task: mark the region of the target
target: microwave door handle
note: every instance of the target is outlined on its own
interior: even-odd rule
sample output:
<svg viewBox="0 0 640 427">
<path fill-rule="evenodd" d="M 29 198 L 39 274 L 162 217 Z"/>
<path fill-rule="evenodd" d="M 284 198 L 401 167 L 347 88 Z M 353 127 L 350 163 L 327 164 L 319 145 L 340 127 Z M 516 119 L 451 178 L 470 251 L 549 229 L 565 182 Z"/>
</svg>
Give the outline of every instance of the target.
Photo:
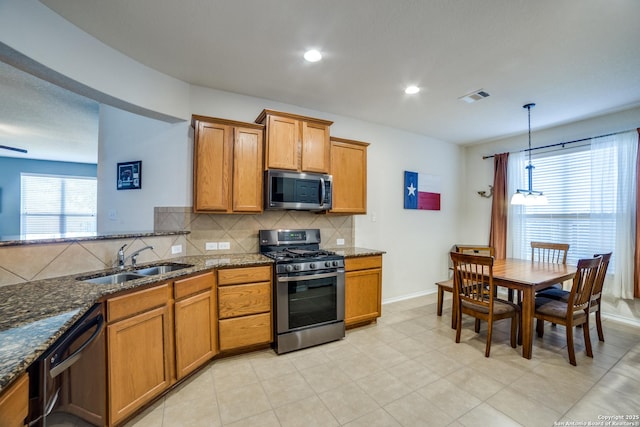
<svg viewBox="0 0 640 427">
<path fill-rule="evenodd" d="M 75 363 L 80 357 L 82 352 L 90 343 L 94 341 L 103 328 L 104 320 L 103 316 L 99 315 L 89 324 L 81 330 L 77 332 L 77 336 L 81 335 L 90 329 L 95 326 L 97 328 L 90 337 L 72 354 L 63 360 L 54 363 L 49 371 L 51 378 L 54 378 Z M 73 342 L 72 339 L 68 341 L 68 345 L 63 349 L 58 352 L 63 355 L 66 350 Z"/>
<path fill-rule="evenodd" d="M 326 186 L 324 178 L 320 177 L 321 187 L 321 194 L 319 202 L 320 206 L 322 207 L 324 203 L 326 192 Z"/>
</svg>

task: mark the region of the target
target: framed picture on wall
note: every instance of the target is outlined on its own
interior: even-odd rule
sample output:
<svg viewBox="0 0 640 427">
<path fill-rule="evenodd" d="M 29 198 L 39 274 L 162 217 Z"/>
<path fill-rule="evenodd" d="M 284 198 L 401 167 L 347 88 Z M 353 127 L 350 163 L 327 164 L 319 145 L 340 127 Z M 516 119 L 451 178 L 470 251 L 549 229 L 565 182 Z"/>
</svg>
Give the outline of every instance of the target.
<svg viewBox="0 0 640 427">
<path fill-rule="evenodd" d="M 123 162 L 117 164 L 117 190 L 137 189 L 141 189 L 141 161 L 133 161 L 131 162 Z"/>
</svg>

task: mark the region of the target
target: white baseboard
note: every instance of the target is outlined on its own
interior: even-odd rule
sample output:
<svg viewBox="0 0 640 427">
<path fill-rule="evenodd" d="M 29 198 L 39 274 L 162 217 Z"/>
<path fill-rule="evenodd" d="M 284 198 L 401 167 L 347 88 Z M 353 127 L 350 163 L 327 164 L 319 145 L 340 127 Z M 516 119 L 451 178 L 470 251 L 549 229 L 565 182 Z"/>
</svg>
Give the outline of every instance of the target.
<svg viewBox="0 0 640 427">
<path fill-rule="evenodd" d="M 435 290 L 422 291 L 397 297 L 390 298 L 381 300 L 383 305 L 385 304 L 397 302 L 414 298 L 433 294 L 437 292 L 436 288 Z"/>
<path fill-rule="evenodd" d="M 631 319 L 627 317 L 617 316 L 619 315 L 605 314 L 603 311 L 602 316 L 603 318 L 612 321 L 636 327 L 640 327 L 640 319 Z"/>
</svg>

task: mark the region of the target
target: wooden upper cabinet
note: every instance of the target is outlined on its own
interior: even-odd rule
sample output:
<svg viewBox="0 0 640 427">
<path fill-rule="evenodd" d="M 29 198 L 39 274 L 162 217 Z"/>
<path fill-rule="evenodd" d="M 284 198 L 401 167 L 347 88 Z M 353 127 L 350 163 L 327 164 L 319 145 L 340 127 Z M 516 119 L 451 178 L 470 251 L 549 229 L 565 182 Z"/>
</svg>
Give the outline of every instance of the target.
<svg viewBox="0 0 640 427">
<path fill-rule="evenodd" d="M 331 142 L 331 175 L 333 176 L 332 205 L 331 213 L 352 214 L 366 214 L 367 202 L 367 149 L 369 143 L 332 137 Z"/>
<path fill-rule="evenodd" d="M 296 171 L 324 173 L 329 173 L 330 151 L 329 127 L 334 122 L 270 110 L 263 110 L 255 122 L 266 125 L 265 169 L 280 169 Z"/>
<path fill-rule="evenodd" d="M 232 208 L 233 212 L 261 212 L 263 207 L 263 176 L 262 172 L 263 148 L 263 129 L 236 127 L 234 131 L 233 158 Z"/>
<path fill-rule="evenodd" d="M 262 185 L 263 137 L 264 127 L 260 125 L 193 115 L 194 139 L 194 166 L 193 195 L 195 212 L 218 212 L 222 213 L 245 212 L 262 212 L 263 189 Z"/>
</svg>

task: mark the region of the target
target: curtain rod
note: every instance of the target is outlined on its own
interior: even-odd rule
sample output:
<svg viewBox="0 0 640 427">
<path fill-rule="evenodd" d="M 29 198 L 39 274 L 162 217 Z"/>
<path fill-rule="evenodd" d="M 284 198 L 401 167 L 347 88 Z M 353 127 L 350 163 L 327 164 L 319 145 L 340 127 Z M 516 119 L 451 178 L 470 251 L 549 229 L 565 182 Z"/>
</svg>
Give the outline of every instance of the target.
<svg viewBox="0 0 640 427">
<path fill-rule="evenodd" d="M 587 141 L 594 138 L 600 138 L 625 133 L 632 130 L 624 130 L 626 131 L 621 131 L 592 137 L 584 138 L 576 140 L 565 142 L 556 143 L 538 147 L 534 147 L 530 149 L 525 149 L 514 152 L 509 152 L 509 154 L 520 152 L 525 152 L 554 147 L 559 146 L 563 146 L 569 144 Z M 494 158 L 496 154 L 485 156 L 481 157 L 484 159 Z"/>
</svg>

